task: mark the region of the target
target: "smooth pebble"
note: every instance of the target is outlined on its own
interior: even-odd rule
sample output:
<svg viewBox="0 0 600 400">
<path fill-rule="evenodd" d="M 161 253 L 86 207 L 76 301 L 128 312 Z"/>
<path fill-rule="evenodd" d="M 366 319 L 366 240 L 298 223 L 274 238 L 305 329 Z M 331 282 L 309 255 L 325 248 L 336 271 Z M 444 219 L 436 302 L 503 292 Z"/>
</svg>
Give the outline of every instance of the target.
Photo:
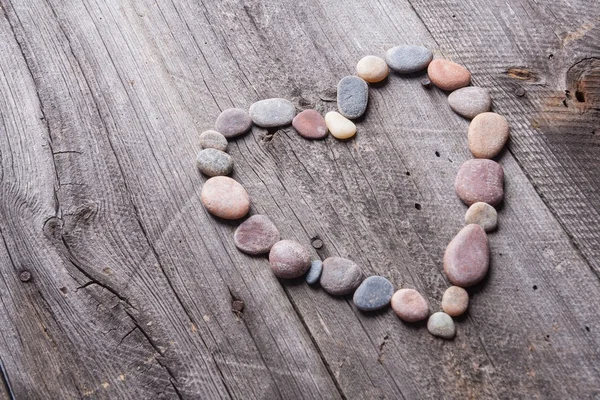
<svg viewBox="0 0 600 400">
<path fill-rule="evenodd" d="M 250 208 L 250 199 L 248 194 L 242 185 L 233 179 L 225 176 L 217 176 L 209 179 L 204 183 L 201 193 L 201 201 L 205 208 L 212 214 L 218 217 L 229 220 L 242 218 L 247 214 Z"/>
<path fill-rule="evenodd" d="M 451 286 L 445 291 L 443 295 L 441 304 L 442 310 L 450 316 L 453 317 L 459 316 L 465 313 L 468 307 L 469 301 L 469 295 L 465 289 L 457 286 Z"/>
<path fill-rule="evenodd" d="M 372 276 L 365 279 L 355 291 L 353 297 L 353 302 L 358 309 L 365 311 L 372 311 L 381 309 L 389 304 L 394 293 L 394 288 L 391 282 L 386 278 L 379 276 Z"/>
<path fill-rule="evenodd" d="M 354 123 L 337 112 L 331 111 L 326 114 L 325 119 L 327 127 L 329 131 L 335 138 L 344 140 L 353 137 L 356 133 L 356 126 Z"/>
<path fill-rule="evenodd" d="M 261 215 L 257 214 L 250 217 L 238 226 L 234 234 L 234 243 L 239 250 L 247 254 L 255 255 L 268 253 L 274 244 L 280 240 L 280 234 L 277 228 L 269 218 L 265 215 Z"/>
<path fill-rule="evenodd" d="M 504 195 L 503 180 L 504 182 L 504 174 L 502 166 L 494 161 L 486 159 L 471 159 L 462 164 L 458 171 L 455 183 L 455 189 L 458 196 L 463 202 L 469 206 L 477 202 L 484 202 L 496 206 L 502 202 Z"/>
<path fill-rule="evenodd" d="M 389 69 L 387 64 L 385 60 L 379 57 L 371 55 L 368 55 L 364 57 L 357 63 L 356 70 L 358 76 L 367 82 L 371 83 L 375 83 L 383 81 L 387 77 L 389 73 Z"/>
<path fill-rule="evenodd" d="M 351 293 L 359 286 L 363 279 L 363 275 L 362 272 L 357 264 L 350 260 L 339 257 L 329 257 L 323 261 L 323 269 L 320 280 L 321 287 L 329 294 L 339 296 L 345 295 Z"/>
<path fill-rule="evenodd" d="M 339 81 L 337 88 L 337 103 L 339 112 L 345 117 L 351 119 L 355 119 L 361 117 L 366 110 L 368 103 L 368 85 L 362 78 L 355 76 L 346 76 Z"/>
<path fill-rule="evenodd" d="M 211 177 L 229 175 L 233 169 L 233 158 L 228 154 L 222 151 L 212 148 L 208 148 L 200 151 L 197 156 L 197 165 L 200 171 L 204 174 Z"/>
<path fill-rule="evenodd" d="M 472 119 L 479 114 L 489 111 L 492 104 L 492 99 L 487 89 L 479 87 L 465 87 L 453 91 L 448 97 L 448 103 L 452 110 L 465 118 Z"/>
<path fill-rule="evenodd" d="M 281 98 L 272 98 L 270 99 L 261 100 L 251 105 L 249 112 L 252 121 L 258 126 L 267 128 L 288 125 L 291 123 L 296 113 L 295 106 L 288 100 Z"/>
<path fill-rule="evenodd" d="M 431 61 L 428 67 L 428 74 L 429 78 L 434 85 L 443 90 L 449 91 L 453 91 L 466 86 L 470 85 L 471 73 L 463 66 L 448 60 L 438 59 Z"/>
<path fill-rule="evenodd" d="M 417 45 L 402 45 L 391 48 L 387 51 L 385 56 L 385 60 L 391 69 L 399 73 L 405 74 L 412 73 L 425 69 L 433 59 L 433 53 L 425 47 Z"/>
<path fill-rule="evenodd" d="M 289 240 L 281 240 L 273 245 L 269 253 L 269 261 L 272 271 L 277 277 L 285 279 L 291 279 L 299 277 L 305 274 L 311 266 L 311 259 L 310 254 L 306 248 L 299 243 Z"/>
<path fill-rule="evenodd" d="M 461 287 L 468 287 L 476 284 L 482 281 L 487 274 L 489 266 L 490 250 L 487 235 L 481 226 L 474 224 L 469 224 L 461 229 L 448 245 L 445 251 L 443 259 L 443 265 L 444 271 L 449 280 L 453 285 Z"/>
<path fill-rule="evenodd" d="M 456 331 L 455 325 L 453 319 L 447 314 L 443 312 L 436 312 L 429 317 L 427 324 L 427 328 L 430 333 L 435 336 L 446 339 L 451 339 L 455 337 Z"/>
<path fill-rule="evenodd" d="M 212 148 L 218 150 L 222 151 L 226 151 L 228 146 L 228 142 L 225 136 L 218 132 L 214 130 L 208 130 L 201 133 L 199 140 L 200 146 L 204 149 Z"/>
<path fill-rule="evenodd" d="M 292 125 L 297 132 L 303 137 L 309 139 L 321 139 L 327 136 L 328 130 L 325 120 L 319 112 L 315 110 L 309 109 L 301 112 L 293 118 Z"/>
<path fill-rule="evenodd" d="M 237 137 L 249 131 L 252 125 L 252 120 L 245 110 L 237 108 L 231 108 L 223 111 L 217 118 L 215 125 L 215 129 L 227 138 L 232 138 Z"/>
<path fill-rule="evenodd" d="M 465 215 L 465 224 L 476 224 L 481 226 L 486 232 L 490 232 L 496 229 L 498 216 L 495 208 L 488 204 L 483 202 L 478 202 L 471 205 L 468 209 Z"/>
<path fill-rule="evenodd" d="M 391 300 L 392 308 L 399 318 L 407 322 L 414 322 L 423 320 L 427 318 L 429 314 L 429 305 L 425 298 L 417 291 L 413 289 L 400 289 L 394 294 Z"/>
<path fill-rule="evenodd" d="M 478 158 L 485 158 L 489 159 L 495 157 L 504 147 L 509 137 L 510 132 L 510 128 L 506 118 L 501 115 L 491 112 L 487 112 L 477 115 L 471 122 L 468 131 L 468 143 L 471 153 Z"/>
<path fill-rule="evenodd" d="M 314 284 L 319 281 L 322 272 L 323 266 L 323 264 L 321 260 L 313 260 L 311 264 L 310 268 L 305 278 L 306 282 L 310 285 Z"/>
</svg>

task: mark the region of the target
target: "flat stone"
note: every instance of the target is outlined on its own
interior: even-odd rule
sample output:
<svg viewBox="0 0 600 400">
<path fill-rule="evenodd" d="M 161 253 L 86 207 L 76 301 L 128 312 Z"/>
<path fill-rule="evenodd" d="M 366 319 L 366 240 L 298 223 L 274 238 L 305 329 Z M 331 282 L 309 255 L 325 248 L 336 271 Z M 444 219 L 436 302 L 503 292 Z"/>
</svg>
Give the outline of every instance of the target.
<svg viewBox="0 0 600 400">
<path fill-rule="evenodd" d="M 432 83 L 442 90 L 453 91 L 466 86 L 470 85 L 471 73 L 463 66 L 448 60 L 439 59 L 431 61 L 428 67 L 428 76 Z"/>
<path fill-rule="evenodd" d="M 443 312 L 436 312 L 430 316 L 427 324 L 427 328 L 430 333 L 435 336 L 446 339 L 452 339 L 456 334 L 456 330 L 454 322 L 452 318 L 447 314 Z"/>
<path fill-rule="evenodd" d="M 394 294 L 391 300 L 392 308 L 399 318 L 407 322 L 414 322 L 426 319 L 429 315 L 429 305 L 425 298 L 417 291 L 413 289 L 400 289 Z"/>
<path fill-rule="evenodd" d="M 372 276 L 365 279 L 355 291 L 353 297 L 353 302 L 358 309 L 365 311 L 372 311 L 381 309 L 389 304 L 394 293 L 394 288 L 391 282 L 386 278 L 379 276 Z"/>
<path fill-rule="evenodd" d="M 335 138 L 343 140 L 348 139 L 352 137 L 356 134 L 356 126 L 354 123 L 337 112 L 331 111 L 326 114 L 325 119 L 327 127 L 329 131 Z"/>
<path fill-rule="evenodd" d="M 295 106 L 288 100 L 281 98 L 272 98 L 255 102 L 250 108 L 249 113 L 252 120 L 257 126 L 268 128 L 289 125 L 296 114 Z"/>
<path fill-rule="evenodd" d="M 227 138 L 232 138 L 237 137 L 249 131 L 252 125 L 252 120 L 245 110 L 236 108 L 231 108 L 223 111 L 217 118 L 215 125 L 215 129 Z"/>
<path fill-rule="evenodd" d="M 389 67 L 393 70 L 399 73 L 404 74 L 412 73 L 420 71 L 426 68 L 433 59 L 433 53 L 425 47 L 417 45 L 401 45 L 389 49 L 386 53 L 385 59 Z"/>
<path fill-rule="evenodd" d="M 337 88 L 337 103 L 339 112 L 345 117 L 351 119 L 355 119 L 361 117 L 366 110 L 368 103 L 368 84 L 362 79 L 356 76 L 346 76 L 339 81 Z"/>
<path fill-rule="evenodd" d="M 490 253 L 488 238 L 485 232 L 481 226 L 474 224 L 469 224 L 461 229 L 448 245 L 444 253 L 443 262 L 444 271 L 451 283 L 456 286 L 463 287 L 468 287 L 476 284 L 482 281 L 488 272 Z"/>
<path fill-rule="evenodd" d="M 197 165 L 200 171 L 204 174 L 211 177 L 229 175 L 233 169 L 233 158 L 228 154 L 222 151 L 212 148 L 208 148 L 200 151 L 197 156 Z"/>
<path fill-rule="evenodd" d="M 456 286 L 452 286 L 447 289 L 443 295 L 441 304 L 442 310 L 450 316 L 453 317 L 459 316 L 465 313 L 468 307 L 469 301 L 469 296 L 466 290 L 460 287 Z"/>
<path fill-rule="evenodd" d="M 496 206 L 502 202 L 504 195 L 503 182 L 504 174 L 502 166 L 494 161 L 485 159 L 473 159 L 465 162 L 459 169 L 455 182 L 455 189 L 458 196 L 463 202 L 469 206 L 477 202 L 484 202 Z"/>
<path fill-rule="evenodd" d="M 314 260 L 311 264 L 310 268 L 305 278 L 306 282 L 311 285 L 314 284 L 319 281 L 322 272 L 323 266 L 323 264 L 321 260 Z"/>
<path fill-rule="evenodd" d="M 476 116 L 471 122 L 468 131 L 468 142 L 471 153 L 478 158 L 493 158 L 503 149 L 509 137 L 510 129 L 508 122 L 504 116 L 491 112 L 486 112 Z"/>
<path fill-rule="evenodd" d="M 482 227 L 486 232 L 490 232 L 496 229 L 497 225 L 497 221 L 498 217 L 495 208 L 486 203 L 482 202 L 478 202 L 471 205 L 467 211 L 465 215 L 465 224 L 476 224 Z"/>
<path fill-rule="evenodd" d="M 201 201 L 204 207 L 212 214 L 220 218 L 232 220 L 244 217 L 248 212 L 250 208 L 250 199 L 248 194 L 242 185 L 233 179 L 225 176 L 217 176 L 209 179 L 203 184 L 201 195 Z"/>
<path fill-rule="evenodd" d="M 465 87 L 453 91 L 448 97 L 448 103 L 452 110 L 465 118 L 472 119 L 479 114 L 489 111 L 491 109 L 492 99 L 487 89 L 479 87 Z"/>
<path fill-rule="evenodd" d="M 291 279 L 299 277 L 305 274 L 311 266 L 311 260 L 310 253 L 299 243 L 289 240 L 281 240 L 273 245 L 269 253 L 269 261 L 272 271 L 277 277 L 285 279 Z"/>
<path fill-rule="evenodd" d="M 339 257 L 330 257 L 323 261 L 323 269 L 320 281 L 321 286 L 328 294 L 339 296 L 345 295 L 351 293 L 359 286 L 363 279 L 363 275 L 362 272 L 357 264 L 350 260 Z"/>
<path fill-rule="evenodd" d="M 293 118 L 292 125 L 297 132 L 303 137 L 309 139 L 321 139 L 327 136 L 328 132 L 327 126 L 325 120 L 317 110 L 308 109 L 301 112 Z"/>
<path fill-rule="evenodd" d="M 239 225 L 234 234 L 234 243 L 239 250 L 247 254 L 256 255 L 268 253 L 274 244 L 280 240 L 280 234 L 277 228 L 267 216 L 263 215 L 253 215 Z"/>
<path fill-rule="evenodd" d="M 358 76 L 367 82 L 371 83 L 375 83 L 383 81 L 387 77 L 389 73 L 389 69 L 387 64 L 385 60 L 379 57 L 370 55 L 364 57 L 357 63 L 356 70 Z"/>
<path fill-rule="evenodd" d="M 204 149 L 210 148 L 222 151 L 226 151 L 228 146 L 228 142 L 224 135 L 214 130 L 208 130 L 203 132 L 200 136 L 199 140 L 200 146 Z"/>
</svg>

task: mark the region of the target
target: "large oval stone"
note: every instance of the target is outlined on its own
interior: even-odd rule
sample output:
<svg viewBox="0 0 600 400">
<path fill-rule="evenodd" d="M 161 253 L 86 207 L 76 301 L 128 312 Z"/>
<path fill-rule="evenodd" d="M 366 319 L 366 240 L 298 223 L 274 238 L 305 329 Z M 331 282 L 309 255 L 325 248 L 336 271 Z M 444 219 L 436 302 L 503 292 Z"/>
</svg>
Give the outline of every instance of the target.
<svg viewBox="0 0 600 400">
<path fill-rule="evenodd" d="M 306 248 L 299 243 L 289 240 L 281 240 L 273 245 L 269 253 L 269 261 L 273 272 L 277 277 L 285 279 L 291 279 L 299 277 L 305 274 L 311 266 L 311 259 L 310 254 Z"/>
<path fill-rule="evenodd" d="M 386 278 L 379 276 L 372 276 L 365 279 L 355 291 L 353 297 L 353 302 L 358 309 L 365 311 L 372 311 L 380 309 L 388 305 L 389 304 L 394 293 L 394 288 L 391 282 Z"/>
<path fill-rule="evenodd" d="M 250 199 L 248 194 L 242 185 L 233 179 L 225 176 L 217 176 L 209 179 L 203 184 L 201 195 L 201 201 L 205 208 L 212 214 L 220 218 L 232 220 L 244 217 L 248 212 L 250 208 Z"/>
<path fill-rule="evenodd" d="M 296 113 L 294 104 L 284 98 L 273 98 L 269 99 L 261 100 L 251 105 L 249 112 L 253 122 L 258 126 L 267 128 L 288 125 L 291 123 Z"/>
<path fill-rule="evenodd" d="M 455 182 L 455 189 L 458 196 L 463 202 L 469 206 L 477 202 L 484 202 L 489 204 L 495 206 L 501 203 L 504 195 L 503 182 L 504 174 L 502 166 L 494 161 L 486 159 L 473 159 L 465 162 L 459 169 Z"/>
<path fill-rule="evenodd" d="M 331 295 L 342 296 L 353 292 L 360 284 L 363 279 L 363 275 L 362 272 L 357 264 L 350 260 L 339 257 L 330 257 L 323 261 L 323 270 L 321 276 L 320 283 L 322 288 Z"/>
<path fill-rule="evenodd" d="M 267 216 L 263 215 L 253 215 L 239 225 L 234 234 L 234 243 L 239 250 L 247 254 L 255 255 L 268 253 L 272 247 L 280 238 L 280 234 L 277 228 Z"/>
<path fill-rule="evenodd" d="M 491 112 L 486 112 L 476 116 L 470 123 L 468 131 L 468 142 L 471 153 L 478 158 L 493 158 L 503 149 L 509 137 L 510 128 L 507 119 L 501 115 Z"/>
<path fill-rule="evenodd" d="M 470 85 L 471 73 L 463 66 L 448 60 L 440 59 L 432 60 L 428 67 L 428 75 L 431 82 L 442 90 L 451 91 Z"/>
<path fill-rule="evenodd" d="M 309 139 L 321 139 L 327 136 L 328 130 L 325 120 L 318 111 L 310 109 L 309 110 L 305 110 L 296 115 L 292 121 L 292 125 L 297 132 L 303 137 Z"/>
<path fill-rule="evenodd" d="M 238 108 L 231 108 L 223 111 L 217 118 L 215 125 L 216 130 L 222 134 L 227 138 L 233 138 L 241 135 L 249 131 L 252 125 L 252 120 L 246 111 Z"/>
<path fill-rule="evenodd" d="M 392 308 L 399 318 L 407 322 L 413 322 L 420 321 L 427 318 L 429 315 L 429 305 L 425 298 L 417 291 L 413 289 L 405 288 L 397 291 L 393 296 L 391 302 Z"/>
<path fill-rule="evenodd" d="M 479 87 L 466 87 L 453 91 L 448 97 L 448 101 L 449 105 L 453 111 L 462 116 L 469 119 L 473 119 L 479 114 L 489 111 L 492 104 L 492 99 L 487 89 Z"/>
<path fill-rule="evenodd" d="M 197 156 L 197 165 L 200 171 L 204 174 L 211 177 L 218 176 L 229 175 L 233 169 L 233 158 L 228 154 L 222 151 L 212 148 L 207 148 L 200 151 Z"/>
<path fill-rule="evenodd" d="M 356 76 L 346 76 L 339 81 L 337 88 L 337 100 L 339 112 L 345 117 L 351 119 L 356 119 L 363 115 L 366 110 L 368 102 L 368 84 L 362 79 Z"/>
<path fill-rule="evenodd" d="M 425 47 L 417 45 L 401 45 L 389 49 L 386 53 L 385 59 L 389 67 L 396 72 L 403 74 L 413 73 L 425 69 L 431 61 L 433 57 L 433 53 Z"/>
<path fill-rule="evenodd" d="M 487 235 L 481 226 L 474 224 L 469 224 L 462 229 L 447 246 L 443 260 L 444 271 L 448 278 L 452 284 L 461 287 L 466 287 L 474 285 L 482 281 L 488 272 L 490 252 Z"/>
<path fill-rule="evenodd" d="M 342 140 L 348 139 L 352 137 L 356 134 L 356 125 L 351 121 L 339 113 L 334 111 L 331 111 L 326 114 L 325 119 L 327 127 L 330 133 L 336 138 Z"/>
</svg>

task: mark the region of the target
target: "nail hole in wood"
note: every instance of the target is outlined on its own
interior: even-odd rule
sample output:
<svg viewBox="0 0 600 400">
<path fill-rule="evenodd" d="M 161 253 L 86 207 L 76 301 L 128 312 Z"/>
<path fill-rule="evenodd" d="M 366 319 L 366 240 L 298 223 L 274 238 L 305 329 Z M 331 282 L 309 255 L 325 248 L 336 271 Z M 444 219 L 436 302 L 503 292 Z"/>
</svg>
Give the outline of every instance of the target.
<svg viewBox="0 0 600 400">
<path fill-rule="evenodd" d="M 415 207 L 417 210 L 421 210 L 422 207 L 421 204 L 417 203 L 415 203 Z"/>
</svg>

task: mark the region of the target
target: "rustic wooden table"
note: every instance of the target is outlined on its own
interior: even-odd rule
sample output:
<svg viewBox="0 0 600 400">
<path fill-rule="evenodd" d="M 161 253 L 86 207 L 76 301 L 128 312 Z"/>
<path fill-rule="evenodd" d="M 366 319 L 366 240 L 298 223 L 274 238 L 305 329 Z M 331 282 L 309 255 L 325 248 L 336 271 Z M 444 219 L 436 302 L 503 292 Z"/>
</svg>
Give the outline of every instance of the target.
<svg viewBox="0 0 600 400">
<path fill-rule="evenodd" d="M 600 5 L 597 0 L 385 0 L 366 2 L 343 0 L 270 1 L 130 0 L 0 0 L 0 160 L 1 164 L 0 229 L 0 354 L 17 399 L 227 399 L 408 399 L 429 398 L 583 399 L 600 397 Z M 513 138 L 500 159 L 507 177 L 499 230 L 490 236 L 493 261 L 488 280 L 472 290 L 469 314 L 458 320 L 458 336 L 450 342 L 433 338 L 423 326 L 403 324 L 390 310 L 368 315 L 357 311 L 349 298 L 333 298 L 300 282 L 279 282 L 270 272 L 267 260 L 238 253 L 231 238 L 235 225 L 216 221 L 203 208 L 198 197 L 204 179 L 195 168 L 199 132 L 211 128 L 220 110 L 234 106 L 245 108 L 260 98 L 286 97 L 302 108 L 335 109 L 335 86 L 365 54 L 381 55 L 391 46 L 406 43 L 423 44 L 471 69 L 474 84 L 492 89 L 495 110 L 509 118 Z M 421 88 L 419 76 L 394 77 L 372 89 L 369 109 L 354 140 L 308 142 L 288 127 L 278 130 L 257 129 L 229 146 L 236 163 L 234 176 L 249 190 L 254 212 L 270 215 L 285 236 L 311 247 L 316 258 L 338 255 L 357 261 L 367 274 L 382 274 L 399 287 L 415 287 L 428 297 L 435 311 L 448 284 L 440 266 L 445 246 L 462 225 L 466 208 L 456 197 L 452 184 L 459 165 L 471 157 L 466 145 L 467 121 L 450 111 L 443 92 Z M 242 311 L 231 310 L 235 299 L 245 303 Z M 310 244 L 318 237 L 325 245 L 316 251 Z"/>
</svg>

